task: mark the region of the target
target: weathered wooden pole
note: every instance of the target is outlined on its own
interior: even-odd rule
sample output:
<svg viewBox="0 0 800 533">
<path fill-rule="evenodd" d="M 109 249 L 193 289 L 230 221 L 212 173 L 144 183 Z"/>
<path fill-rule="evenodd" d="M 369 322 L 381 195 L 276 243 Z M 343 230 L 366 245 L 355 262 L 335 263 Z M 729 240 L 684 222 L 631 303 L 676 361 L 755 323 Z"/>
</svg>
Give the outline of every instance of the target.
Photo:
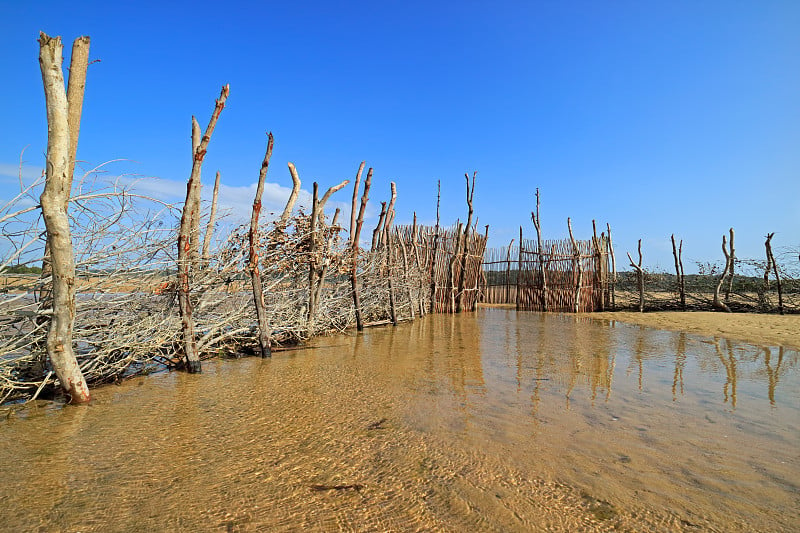
<svg viewBox="0 0 800 533">
<path fill-rule="evenodd" d="M 405 286 L 408 299 L 411 319 L 415 319 L 415 313 L 416 302 L 414 296 L 414 292 L 410 283 L 408 274 L 409 272 L 409 265 L 407 248 L 405 244 L 404 239 L 398 228 L 395 228 L 396 239 L 400 246 L 403 263 L 403 282 Z"/>
<path fill-rule="evenodd" d="M 520 310 L 522 305 L 522 301 L 521 297 L 522 293 L 521 279 L 523 262 L 523 230 L 521 225 L 519 231 L 519 239 L 518 262 L 518 266 L 516 276 L 516 295 L 515 299 L 516 303 L 516 310 Z"/>
<path fill-rule="evenodd" d="M 733 280 L 735 271 L 735 261 L 734 238 L 734 229 L 730 228 L 729 232 L 730 236 L 729 247 L 729 252 L 730 256 L 729 258 L 730 268 L 728 284 L 726 288 L 725 295 L 725 303 L 728 304 L 730 297 L 730 293 L 732 289 Z"/>
<path fill-rule="evenodd" d="M 731 257 L 727 247 L 726 236 L 723 234 L 722 241 L 722 250 L 725 257 L 725 266 L 722 274 L 715 288 L 712 306 L 726 312 L 731 312 L 731 311 L 727 304 L 721 301 L 720 296 L 720 290 L 730 269 Z"/>
<path fill-rule="evenodd" d="M 567 221 L 569 234 L 573 249 L 574 259 L 574 270 L 577 274 L 575 284 L 574 312 L 579 312 L 581 299 L 582 285 L 583 271 L 580 250 L 574 237 L 571 225 L 571 220 L 569 216 Z"/>
<path fill-rule="evenodd" d="M 384 234 L 382 239 L 385 243 L 387 275 L 391 322 L 395 327 L 398 323 L 396 304 L 396 298 L 393 279 L 393 266 L 394 252 L 392 244 L 391 226 L 392 226 L 395 214 L 394 207 L 397 195 L 395 182 L 390 182 L 391 196 L 387 211 L 383 232 Z"/>
<path fill-rule="evenodd" d="M 386 202 L 381 202 L 381 210 L 379 215 L 379 219 L 378 223 L 373 231 L 373 235 L 372 239 L 371 250 L 372 253 L 376 252 L 379 245 L 380 245 L 383 234 L 382 233 L 385 222 L 386 215 L 387 213 L 386 209 L 387 205 Z"/>
<path fill-rule="evenodd" d="M 634 262 L 629 253 L 627 255 L 630 262 L 630 266 L 634 268 L 637 274 L 637 285 L 639 293 L 639 311 L 644 312 L 644 271 L 642 267 L 641 239 L 638 240 L 638 258 L 639 256 L 638 264 Z"/>
<path fill-rule="evenodd" d="M 476 276 L 476 281 L 474 289 L 475 294 L 470 311 L 475 311 L 481 295 L 484 293 L 484 290 L 487 286 L 486 274 L 483 265 L 483 260 L 485 257 L 486 244 L 488 243 L 488 237 L 489 225 L 485 225 L 485 231 L 483 243 L 483 251 L 481 255 L 481 260 L 477 263 L 477 267 L 479 270 L 479 276 Z M 476 225 L 477 227 L 477 220 Z"/>
<path fill-rule="evenodd" d="M 319 308 L 319 303 L 321 299 L 330 260 L 329 259 L 325 259 L 319 272 L 315 290 L 315 294 L 314 299 L 316 308 Z M 330 233 L 326 244 L 325 253 L 329 253 L 332 249 L 334 244 L 335 234 L 340 230 L 337 226 L 340 213 L 340 209 L 337 208 L 331 221 L 329 233 Z"/>
<path fill-rule="evenodd" d="M 178 299 L 181 318 L 181 326 L 183 337 L 184 360 L 186 368 L 190 373 L 198 373 L 202 371 L 194 330 L 193 311 L 190 299 L 190 282 L 192 271 L 192 259 L 197 251 L 199 243 L 192 239 L 193 220 L 199 220 L 199 186 L 200 172 L 210 139 L 229 93 L 229 85 L 224 85 L 215 104 L 215 108 L 202 139 L 194 151 L 192 168 L 187 187 L 187 195 L 182 214 L 179 231 L 177 264 L 178 268 Z"/>
<path fill-rule="evenodd" d="M 682 257 L 682 239 L 677 247 L 674 235 L 672 233 L 671 240 L 676 273 L 676 284 L 679 295 L 681 310 L 686 311 L 685 290 L 685 280 L 683 272 Z"/>
<path fill-rule="evenodd" d="M 287 164 L 293 183 L 293 187 L 284 209 L 279 220 L 278 229 L 283 232 L 290 217 L 300 191 L 301 181 L 295 166 L 291 161 Z"/>
<path fill-rule="evenodd" d="M 365 166 L 366 162 L 362 161 L 359 166 L 355 180 L 352 198 L 349 233 L 349 238 L 350 244 L 352 247 L 357 216 L 356 209 L 361 181 L 362 172 Z"/>
<path fill-rule="evenodd" d="M 505 290 L 505 297 L 503 303 L 508 304 L 510 303 L 510 278 L 511 260 L 510 256 L 512 247 L 515 240 L 516 239 L 512 238 L 507 249 L 506 260 Z"/>
<path fill-rule="evenodd" d="M 358 259 L 360 247 L 359 242 L 360 235 L 363 224 L 364 215 L 366 208 L 371 181 L 374 170 L 370 167 L 367 172 L 367 176 L 364 183 L 364 189 L 356 222 L 355 234 L 354 234 L 351 245 L 351 284 L 355 313 L 357 330 L 362 331 L 364 326 L 360 298 L 357 273 L 358 269 Z"/>
<path fill-rule="evenodd" d="M 593 255 L 595 264 L 594 275 L 594 285 L 600 287 L 600 311 L 605 311 L 605 278 L 602 258 L 601 245 L 600 246 L 602 235 L 598 237 L 596 229 L 596 222 L 593 218 L 592 222 L 593 234 L 592 242 L 594 253 Z"/>
<path fill-rule="evenodd" d="M 419 283 L 415 292 L 417 296 L 417 300 L 419 307 L 420 316 L 424 316 L 426 312 L 426 308 L 424 304 L 424 295 L 425 285 L 423 277 L 423 270 L 418 247 L 418 230 L 416 212 L 413 213 L 412 236 L 412 245 Z"/>
<path fill-rule="evenodd" d="M 439 240 L 440 226 L 440 210 L 441 184 L 440 180 L 437 180 L 437 197 L 436 220 L 432 257 L 430 267 L 430 312 L 435 313 L 437 308 L 436 293 L 437 276 L 436 267 Z"/>
<path fill-rule="evenodd" d="M 202 263 L 204 268 L 207 268 L 210 258 L 210 245 L 215 225 L 217 208 L 218 196 L 221 177 L 218 170 L 216 174 L 210 211 L 209 218 L 204 236 L 202 251 Z"/>
<path fill-rule="evenodd" d="M 325 193 L 319 200 L 317 208 L 318 214 L 318 222 L 322 223 L 324 219 L 324 207 L 332 195 L 333 194 L 348 185 L 351 182 L 348 180 L 344 180 L 338 184 L 327 189 Z"/>
<path fill-rule="evenodd" d="M 612 311 L 616 311 L 615 289 L 617 280 L 617 273 L 616 268 L 615 257 L 612 240 L 610 225 L 611 224 L 607 223 L 608 249 L 611 259 L 612 274 L 611 279 L 611 297 Z"/>
<path fill-rule="evenodd" d="M 542 301 L 542 310 L 547 313 L 548 309 L 548 294 L 546 270 L 544 264 L 544 256 L 542 242 L 540 210 L 540 196 L 539 187 L 536 190 L 536 210 L 530 214 L 537 234 L 537 248 L 539 264 L 539 271 L 541 287 Z"/>
<path fill-rule="evenodd" d="M 267 172 L 272 153 L 274 140 L 271 131 L 268 135 L 268 143 L 265 156 L 260 169 L 257 187 L 252 210 L 249 237 L 249 256 L 248 269 L 250 273 L 259 332 L 258 339 L 260 354 L 263 359 L 271 356 L 271 328 L 267 319 L 259 263 L 259 218 L 262 205 L 261 201 Z"/>
<path fill-rule="evenodd" d="M 765 273 L 765 278 L 768 283 L 768 274 L 769 266 L 771 263 L 775 275 L 779 301 L 778 306 L 779 314 L 783 315 L 784 311 L 782 293 L 782 281 L 778 270 L 777 263 L 774 257 L 771 246 L 771 240 L 774 235 L 774 232 L 768 234 L 766 240 L 765 245 L 768 262 L 767 273 Z"/>
<path fill-rule="evenodd" d="M 87 403 L 90 399 L 88 386 L 79 366 L 74 352 L 72 335 L 75 315 L 75 262 L 67 209 L 71 192 L 72 180 L 70 168 L 74 168 L 74 156 L 71 157 L 71 144 L 77 146 L 77 139 L 73 142 L 70 138 L 68 99 L 64 84 L 62 68 L 62 45 L 60 37 L 52 38 L 42 32 L 39 39 L 40 47 L 39 59 L 45 93 L 48 133 L 45 186 L 40 199 L 50 253 L 52 274 L 52 316 L 46 339 L 46 351 L 63 390 L 69 395 L 71 404 Z M 85 43 L 88 55 L 88 37 Z"/>
<path fill-rule="evenodd" d="M 313 185 L 312 204 L 312 208 L 308 241 L 309 273 L 308 280 L 307 322 L 310 336 L 312 333 L 313 323 L 316 309 L 315 294 L 315 282 L 317 278 L 316 235 L 319 202 L 318 195 L 318 183 L 314 181 Z"/>
<path fill-rule="evenodd" d="M 475 183 L 477 171 L 474 171 L 472 178 L 472 183 L 470 187 L 470 176 L 465 172 L 466 186 L 466 200 L 468 208 L 468 216 L 462 239 L 463 243 L 462 252 L 460 260 L 461 264 L 461 270 L 457 288 L 457 296 L 455 312 L 460 313 L 462 309 L 466 279 L 469 236 L 471 228 L 473 212 L 473 203 Z"/>
</svg>

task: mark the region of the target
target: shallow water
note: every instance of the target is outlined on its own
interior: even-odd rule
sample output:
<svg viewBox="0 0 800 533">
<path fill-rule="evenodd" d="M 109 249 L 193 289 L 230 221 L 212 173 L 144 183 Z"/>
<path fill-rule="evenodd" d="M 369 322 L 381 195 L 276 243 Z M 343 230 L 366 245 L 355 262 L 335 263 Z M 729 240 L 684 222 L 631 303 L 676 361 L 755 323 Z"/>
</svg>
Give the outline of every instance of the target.
<svg viewBox="0 0 800 533">
<path fill-rule="evenodd" d="M 800 353 L 578 317 L 487 309 L 460 316 L 432 316 L 394 328 L 372 329 L 363 334 L 316 339 L 309 348 L 277 353 L 272 360 L 248 359 L 205 363 L 202 376 L 168 372 L 98 389 L 89 407 L 62 407 L 42 402 L 0 411 L 0 529 L 56 531 L 259 530 L 446 531 L 616 530 L 641 531 L 796 531 L 800 518 Z"/>
</svg>

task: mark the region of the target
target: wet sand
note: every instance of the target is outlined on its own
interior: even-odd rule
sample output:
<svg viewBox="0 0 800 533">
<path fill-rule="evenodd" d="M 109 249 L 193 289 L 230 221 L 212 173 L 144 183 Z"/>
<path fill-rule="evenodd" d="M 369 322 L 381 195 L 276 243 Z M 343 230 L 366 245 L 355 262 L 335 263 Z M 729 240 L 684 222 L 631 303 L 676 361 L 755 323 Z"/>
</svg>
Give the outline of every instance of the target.
<svg viewBox="0 0 800 533">
<path fill-rule="evenodd" d="M 712 337 L 723 337 L 762 345 L 800 348 L 800 315 L 790 315 L 708 312 L 680 312 L 674 311 L 641 313 L 625 311 L 600 312 L 583 315 L 602 320 L 613 320 L 667 330 L 687 332 Z"/>
</svg>

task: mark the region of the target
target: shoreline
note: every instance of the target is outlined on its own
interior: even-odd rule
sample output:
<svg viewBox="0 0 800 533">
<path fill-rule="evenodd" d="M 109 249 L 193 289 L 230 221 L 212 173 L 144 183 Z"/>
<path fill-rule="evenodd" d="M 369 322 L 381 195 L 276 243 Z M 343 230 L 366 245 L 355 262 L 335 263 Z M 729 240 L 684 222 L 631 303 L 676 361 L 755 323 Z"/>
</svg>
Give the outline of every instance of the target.
<svg viewBox="0 0 800 533">
<path fill-rule="evenodd" d="M 613 320 L 660 329 L 685 332 L 710 337 L 723 337 L 764 346 L 780 346 L 800 351 L 800 314 L 784 315 L 757 313 L 729 313 L 710 311 L 653 311 L 641 313 L 637 311 L 603 311 L 605 312 L 581 313 L 575 315 L 596 320 Z M 479 304 L 479 307 L 491 308 L 515 309 L 514 304 Z"/>
<path fill-rule="evenodd" d="M 621 311 L 586 313 L 582 316 L 600 320 L 613 320 L 667 330 L 679 331 L 712 337 L 723 337 L 764 346 L 780 346 L 800 351 L 800 315 L 784 315 L 753 313 L 730 313 L 707 311 L 657 311 L 641 313 L 634 311 Z"/>
</svg>

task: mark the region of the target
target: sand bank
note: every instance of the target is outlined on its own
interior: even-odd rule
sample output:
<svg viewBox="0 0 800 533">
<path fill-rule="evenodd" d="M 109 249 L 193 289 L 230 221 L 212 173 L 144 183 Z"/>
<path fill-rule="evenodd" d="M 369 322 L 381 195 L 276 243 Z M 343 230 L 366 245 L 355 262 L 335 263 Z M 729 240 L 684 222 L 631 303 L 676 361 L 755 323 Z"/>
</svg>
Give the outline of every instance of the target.
<svg viewBox="0 0 800 533">
<path fill-rule="evenodd" d="M 616 312 L 598 312 L 584 315 L 594 318 L 619 320 L 623 322 L 643 325 L 661 329 L 684 331 L 707 336 L 717 336 L 730 338 L 752 343 L 773 346 L 782 346 L 800 349 L 800 315 L 787 315 L 710 312 L 647 312 L 643 313 L 623 311 Z"/>
</svg>

